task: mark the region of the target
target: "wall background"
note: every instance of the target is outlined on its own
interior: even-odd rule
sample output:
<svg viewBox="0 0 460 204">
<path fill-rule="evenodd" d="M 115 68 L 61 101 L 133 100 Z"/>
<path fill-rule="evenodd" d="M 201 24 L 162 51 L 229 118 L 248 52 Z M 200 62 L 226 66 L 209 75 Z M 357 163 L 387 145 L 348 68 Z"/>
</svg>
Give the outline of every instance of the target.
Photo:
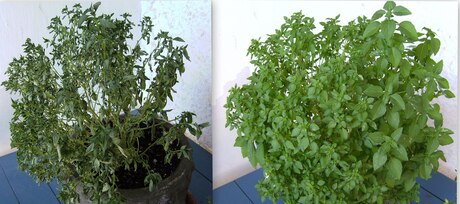
<svg viewBox="0 0 460 204">
<path fill-rule="evenodd" d="M 185 65 L 186 70 L 175 87 L 177 94 L 173 95 L 174 102 L 167 105 L 166 109 L 174 109 L 170 114 L 172 118 L 184 111 L 190 111 L 197 114 L 196 118 L 199 123 L 207 122 L 211 123 L 211 94 L 212 76 L 211 29 L 211 2 L 206 0 L 180 1 L 177 0 L 173 1 L 164 0 L 162 1 L 141 1 L 142 16 L 146 15 L 152 17 L 156 30 L 168 30 L 172 36 L 181 36 L 188 44 L 188 51 L 191 61 L 186 61 Z M 203 129 L 203 134 L 199 141 L 209 152 L 212 148 L 211 127 Z"/>
<path fill-rule="evenodd" d="M 191 61 L 186 63 L 186 70 L 175 89 L 182 96 L 174 95 L 174 102 L 169 104 L 168 108 L 174 108 L 175 112 L 170 113 L 172 117 L 183 111 L 192 111 L 198 115 L 197 122 L 211 122 L 211 17 L 211 5 L 209 0 L 185 1 L 133 1 L 121 0 L 111 1 L 102 1 L 102 3 L 97 12 L 112 13 L 118 16 L 126 12 L 132 14 L 131 20 L 136 23 L 145 15 L 151 16 L 154 24 L 154 33 L 161 29 L 169 31 L 172 36 L 181 36 L 189 45 L 188 49 Z M 49 24 L 51 18 L 61 13 L 62 8 L 66 5 L 70 7 L 77 3 L 81 3 L 84 8 L 89 6 L 92 1 L 73 1 L 69 2 L 59 1 L 50 1 L 32 2 L 22 1 L 18 2 L 9 1 L 0 3 L 0 81 L 4 81 L 6 77 L 5 72 L 12 59 L 22 53 L 22 45 L 28 37 L 35 43 L 42 42 L 42 37 L 49 36 L 46 28 Z M 10 99 L 11 95 L 2 87 L 0 87 L 0 156 L 13 151 L 10 146 L 10 136 L 9 125 L 13 112 Z M 211 149 L 211 127 L 205 129 L 203 134 L 199 141 L 207 149 Z M 134 32 L 135 38 L 140 35 L 140 28 Z"/>
<path fill-rule="evenodd" d="M 251 39 L 260 37 L 264 39 L 267 34 L 272 34 L 284 21 L 282 16 L 289 16 L 293 13 L 302 10 L 303 14 L 314 17 L 318 29 L 319 23 L 329 17 L 334 17 L 340 13 L 342 25 L 362 15 L 372 16 L 375 11 L 383 7 L 384 1 L 349 1 L 345 2 L 333 1 L 293 1 L 288 4 L 282 1 L 220 1 L 213 6 L 214 52 L 213 97 L 213 146 L 217 148 L 213 152 L 213 187 L 216 188 L 229 182 L 254 170 L 250 165 L 247 159 L 243 159 L 239 148 L 233 147 L 237 131 L 231 131 L 225 127 L 225 111 L 223 107 L 230 87 L 236 84 L 241 85 L 248 82 L 246 79 L 254 69 L 250 63 L 246 53 Z M 458 97 L 457 86 L 457 57 L 458 53 L 457 46 L 458 33 L 457 28 L 458 7 L 456 2 L 448 2 L 407 1 L 396 3 L 406 7 L 411 11 L 412 15 L 398 18 L 397 20 L 408 19 L 414 23 L 418 31 L 424 26 L 431 28 L 437 33 L 441 43 L 441 48 L 435 59 L 444 59 L 444 69 L 442 75 L 449 80 L 452 90 Z M 458 127 L 458 111 L 456 98 L 448 100 L 442 98 L 437 101 L 441 106 L 444 119 L 444 125 L 455 132 L 453 144 L 442 148 L 446 155 L 448 163 L 442 163 L 441 171 L 451 176 L 456 175 L 457 163 Z"/>
</svg>

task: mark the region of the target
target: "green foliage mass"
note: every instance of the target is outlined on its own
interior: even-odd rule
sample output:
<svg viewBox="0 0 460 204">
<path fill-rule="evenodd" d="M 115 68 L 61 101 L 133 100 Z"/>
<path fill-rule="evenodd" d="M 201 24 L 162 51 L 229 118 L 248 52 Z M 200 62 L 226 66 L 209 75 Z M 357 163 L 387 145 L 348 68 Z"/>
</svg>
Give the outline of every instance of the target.
<svg viewBox="0 0 460 204">
<path fill-rule="evenodd" d="M 122 198 L 117 191 L 115 170 L 122 169 L 144 168 L 149 172 L 144 183 L 152 189 L 161 178 L 150 165 L 151 161 L 145 151 L 139 151 L 139 142 L 143 129 L 150 128 L 154 131 L 165 124 L 174 123 L 174 126 L 164 132 L 160 138 L 151 142 L 150 147 L 154 145 L 162 145 L 166 153 L 165 161 L 169 163 L 174 156 L 181 158 L 190 156 L 185 145 L 179 149 L 169 148 L 173 143 L 183 136 L 187 128 L 194 135 L 199 136 L 204 125 L 193 122 L 193 113 L 187 111 L 172 119 L 168 119 L 167 113 L 164 109 L 168 100 L 172 100 L 173 87 L 178 81 L 178 76 L 185 71 L 184 60 L 189 58 L 186 45 L 176 45 L 185 42 L 179 37 L 172 38 L 167 32 L 161 31 L 155 36 L 151 36 L 153 27 L 150 17 L 144 17 L 138 26 L 129 20 L 130 15 L 125 13 L 119 19 L 110 14 L 98 14 L 97 9 L 101 3 L 96 3 L 85 10 L 78 3 L 69 10 L 66 6 L 62 11 L 62 15 L 52 19 L 48 29 L 52 37 L 44 40 L 44 46 L 34 43 L 28 38 L 23 46 L 24 54 L 10 62 L 6 74 L 10 77 L 1 84 L 7 89 L 19 95 L 19 99 L 12 100 L 14 114 L 10 126 L 12 137 L 12 147 L 18 147 L 17 158 L 21 169 L 26 170 L 39 182 L 55 178 L 63 185 L 59 197 L 66 202 L 75 202 L 79 199 L 76 190 L 78 185 L 95 203 L 119 203 Z M 140 26 L 140 39 L 133 39 L 132 30 Z M 142 43 L 153 47 L 153 51 L 148 53 L 140 47 Z M 139 115 L 130 115 L 132 109 L 138 109 Z M 150 124 L 142 129 L 141 124 Z"/>
<path fill-rule="evenodd" d="M 439 105 L 431 101 L 441 96 L 452 98 L 456 96 L 449 90 L 449 82 L 440 75 L 444 61 L 435 61 L 432 57 L 440 50 L 440 41 L 429 27 L 418 31 L 410 21 L 397 22 L 398 17 L 411 14 L 408 9 L 389 1 L 370 18 L 359 17 L 345 25 L 339 24 L 339 16 L 320 23 L 323 30 L 315 33 L 314 19 L 299 12 L 285 18 L 285 23 L 265 40 L 252 40 L 248 53 L 256 69 L 249 78 L 250 83 L 232 88 L 226 102 L 228 127 L 237 129 L 237 138 L 235 144 L 254 166 L 258 164 L 263 168 L 266 176 L 257 186 L 261 195 L 275 201 L 281 198 L 287 203 L 382 203 L 386 201 L 404 203 L 414 200 L 419 201 L 418 195 L 419 185 L 414 181 L 418 177 L 429 179 L 431 173 L 439 168 L 439 159 L 445 160 L 444 153 L 437 147 L 452 143 L 451 130 L 443 127 L 443 119 Z"/>
</svg>

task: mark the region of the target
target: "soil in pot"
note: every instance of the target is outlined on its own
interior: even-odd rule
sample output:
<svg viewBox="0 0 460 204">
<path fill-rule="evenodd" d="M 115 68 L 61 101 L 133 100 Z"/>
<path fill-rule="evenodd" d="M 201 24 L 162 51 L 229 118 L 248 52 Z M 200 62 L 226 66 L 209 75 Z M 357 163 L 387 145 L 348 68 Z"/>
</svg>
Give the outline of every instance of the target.
<svg viewBox="0 0 460 204">
<path fill-rule="evenodd" d="M 165 163 L 165 159 L 166 153 L 162 145 L 154 145 L 147 150 L 146 154 L 147 154 L 150 166 L 154 171 L 159 173 L 163 179 L 169 177 L 174 171 L 178 167 L 180 160 L 175 156 L 171 159 L 171 163 Z M 144 179 L 147 175 L 148 171 L 140 165 L 135 172 L 133 166 L 131 166 L 130 170 L 125 170 L 124 168 L 118 169 L 115 173 L 118 179 L 117 186 L 122 189 L 130 189 L 146 187 L 144 183 Z M 152 134 L 152 130 L 149 128 L 145 129 L 143 136 L 139 138 L 139 151 L 142 152 L 154 141 L 163 136 L 163 132 L 169 128 L 165 126 L 159 127 L 157 126 L 153 135 Z M 180 145 L 179 141 L 174 141 L 170 147 L 172 150 L 176 150 L 180 149 Z M 145 124 L 140 124 L 140 128 L 144 128 L 148 126 Z"/>
<path fill-rule="evenodd" d="M 187 190 L 191 180 L 191 177 L 194 166 L 190 160 L 185 158 L 178 159 L 177 157 L 173 158 L 169 164 L 164 162 L 165 152 L 163 146 L 159 145 L 148 148 L 147 153 L 149 165 L 155 172 L 160 174 L 163 180 L 158 183 L 155 190 L 150 192 L 144 184 L 144 179 L 148 172 L 140 164 L 135 172 L 133 167 L 129 172 L 123 168 L 118 169 L 115 173 L 118 178 L 117 187 L 122 196 L 126 199 L 126 203 L 147 204 L 181 204 L 190 203 L 187 199 Z M 146 128 L 139 140 L 139 151 L 144 151 L 151 144 L 163 135 L 172 125 L 166 124 L 163 126 L 156 126 L 156 131 L 150 131 L 146 124 L 142 124 L 138 127 Z M 183 136 L 177 141 L 170 145 L 169 149 L 178 150 L 183 144 L 189 148 L 187 139 Z M 80 188 L 78 191 L 81 203 L 87 204 L 92 203 Z"/>
</svg>

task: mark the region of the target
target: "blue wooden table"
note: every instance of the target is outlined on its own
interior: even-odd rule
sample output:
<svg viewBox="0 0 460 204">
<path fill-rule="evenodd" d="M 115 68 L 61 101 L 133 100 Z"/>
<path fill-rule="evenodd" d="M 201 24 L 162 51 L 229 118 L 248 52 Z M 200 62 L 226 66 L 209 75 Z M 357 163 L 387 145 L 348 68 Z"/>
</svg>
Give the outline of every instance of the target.
<svg viewBox="0 0 460 204">
<path fill-rule="evenodd" d="M 267 199 L 263 202 L 255 187 L 259 180 L 263 178 L 263 169 L 259 169 L 236 180 L 218 188 L 213 191 L 214 204 L 262 204 L 260 203 L 266 204 L 273 203 Z M 439 173 L 434 173 L 431 179 L 427 180 L 419 179 L 416 181 L 421 185 L 420 194 L 420 204 L 443 204 L 445 199 L 456 202 L 456 193 L 457 191 L 456 182 Z M 280 199 L 277 203 L 279 204 L 283 203 Z"/>
<path fill-rule="evenodd" d="M 56 182 L 38 184 L 27 174 L 18 170 L 16 159 L 16 153 L 13 153 L 0 157 L 0 204 L 14 204 L 18 203 L 25 204 L 59 204 L 60 202 L 57 197 L 59 186 Z M 198 202 L 199 203 L 207 203 L 212 200 L 212 158 L 211 154 L 190 140 L 193 151 L 192 159 L 195 165 L 195 170 L 192 175 L 192 178 L 189 190 Z"/>
</svg>

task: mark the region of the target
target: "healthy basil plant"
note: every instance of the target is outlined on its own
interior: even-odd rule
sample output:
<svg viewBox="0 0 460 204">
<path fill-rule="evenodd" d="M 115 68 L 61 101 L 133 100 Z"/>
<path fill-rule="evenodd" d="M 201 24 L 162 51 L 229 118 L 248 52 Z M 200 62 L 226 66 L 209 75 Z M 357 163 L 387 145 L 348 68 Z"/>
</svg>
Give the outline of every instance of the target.
<svg viewBox="0 0 460 204">
<path fill-rule="evenodd" d="M 140 168 L 146 175 L 140 182 L 152 190 L 164 176 L 155 165 L 169 166 L 173 160 L 190 157 L 188 147 L 178 144 L 187 129 L 196 136 L 201 135 L 201 129 L 206 125 L 193 122 L 194 113 L 184 112 L 175 118 L 169 119 L 165 109 L 168 99 L 172 101 L 173 86 L 178 82 L 178 76 L 185 71 L 184 60 L 189 58 L 186 45 L 181 45 L 184 41 L 179 37 L 172 37 L 163 30 L 152 36 L 153 25 L 150 17 L 144 17 L 137 27 L 128 17 L 132 16 L 126 13 L 117 18 L 110 14 L 98 14 L 97 9 L 101 3 L 97 3 L 84 10 L 79 3 L 70 9 L 66 7 L 62 10 L 62 15 L 51 19 L 51 24 L 47 27 L 52 37 L 43 39 L 44 44 L 35 44 L 28 38 L 23 46 L 24 54 L 10 62 L 6 74 L 10 77 L 1 84 L 12 92 L 18 94 L 19 98 L 12 100 L 14 114 L 10 125 L 12 137 L 12 147 L 18 148 L 17 157 L 20 169 L 28 171 L 38 182 L 49 181 L 54 178 L 63 185 L 59 196 L 65 203 L 78 201 L 77 189 L 81 188 L 95 203 L 118 203 L 123 200 L 117 189 L 121 179 L 117 175 L 120 170 L 137 172 Z M 163 157 L 157 158 L 147 152 L 155 146 L 160 146 L 164 153 Z M 141 31 L 138 39 L 134 39 L 132 31 L 137 28 Z M 153 134 L 144 137 L 144 129 L 150 129 Z M 149 53 L 144 50 L 142 46 L 151 46 L 153 51 Z M 136 108 L 138 113 L 130 114 Z M 170 128 L 166 128 L 170 123 L 174 123 Z"/>
<path fill-rule="evenodd" d="M 225 106 L 227 110 L 227 126 L 238 131 L 235 146 L 241 148 L 242 155 L 254 166 L 258 164 L 264 169 L 265 177 L 257 186 L 261 195 L 275 201 L 281 198 L 286 203 L 385 203 L 408 203 L 412 200 L 419 201 L 419 185 L 415 183 L 417 177 L 428 179 L 431 173 L 439 168 L 439 159 L 446 160 L 438 146 L 452 144 L 451 130 L 443 127 L 443 119 L 439 104 L 433 103 L 433 99 L 443 96 L 450 98 L 456 97 L 449 89 L 449 82 L 440 75 L 444 61 L 435 61 L 432 57 L 440 50 L 440 41 L 429 27 L 418 31 L 410 21 L 399 21 L 399 16 L 412 14 L 407 8 L 388 1 L 381 10 L 376 11 L 371 18 L 359 17 L 345 25 L 339 24 L 339 16 L 320 23 L 323 29 L 315 33 L 314 19 L 299 12 L 285 18 L 285 23 L 265 40 L 253 40 L 248 50 L 251 60 L 256 69 L 249 78 L 249 84 L 232 87 Z"/>
</svg>

